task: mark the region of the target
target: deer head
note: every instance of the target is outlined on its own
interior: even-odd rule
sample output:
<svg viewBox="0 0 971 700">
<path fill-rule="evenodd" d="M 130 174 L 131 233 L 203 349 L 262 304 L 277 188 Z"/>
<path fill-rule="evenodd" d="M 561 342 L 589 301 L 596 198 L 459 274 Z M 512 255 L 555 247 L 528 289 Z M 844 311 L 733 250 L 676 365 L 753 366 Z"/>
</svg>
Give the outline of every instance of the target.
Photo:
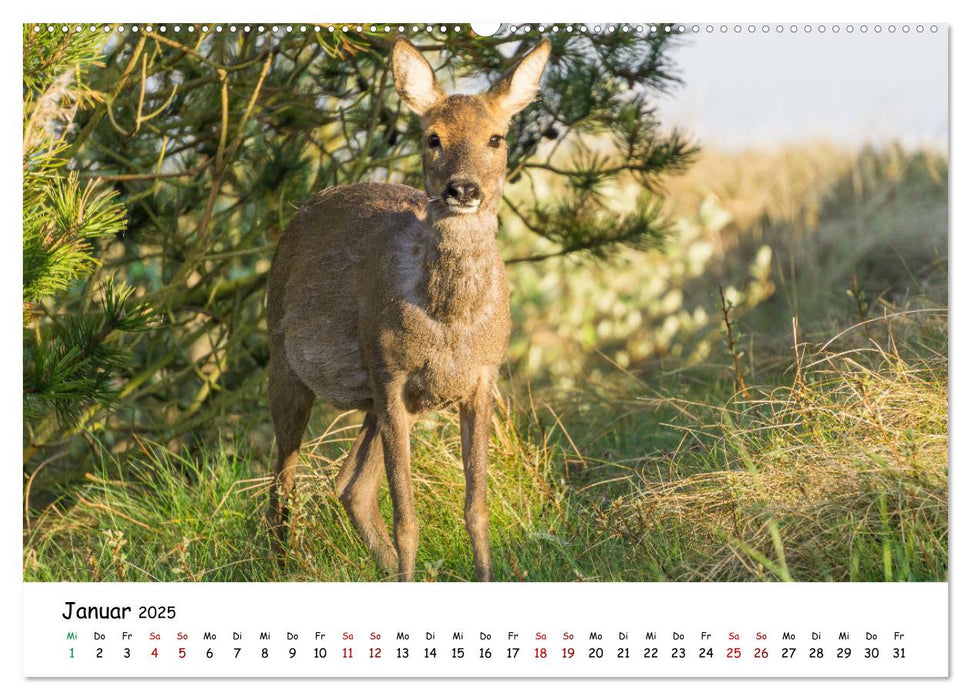
<svg viewBox="0 0 971 700">
<path fill-rule="evenodd" d="M 425 188 L 431 203 L 442 216 L 459 216 L 487 212 L 494 215 L 498 209 L 505 178 L 507 155 L 506 135 L 511 117 L 528 105 L 536 96 L 543 71 L 550 53 L 550 42 L 545 38 L 520 60 L 517 65 L 486 92 L 473 95 L 446 95 L 439 84 L 430 65 L 416 48 L 404 38 L 397 38 L 392 50 L 392 68 L 397 91 L 402 101 L 421 117 L 422 147 Z"/>
</svg>

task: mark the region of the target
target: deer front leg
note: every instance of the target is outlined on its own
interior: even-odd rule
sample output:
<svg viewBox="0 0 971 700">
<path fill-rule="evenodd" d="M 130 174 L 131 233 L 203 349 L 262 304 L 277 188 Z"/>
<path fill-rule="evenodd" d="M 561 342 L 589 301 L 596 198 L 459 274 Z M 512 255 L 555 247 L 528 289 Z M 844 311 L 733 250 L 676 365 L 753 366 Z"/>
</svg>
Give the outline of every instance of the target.
<svg viewBox="0 0 971 700">
<path fill-rule="evenodd" d="M 379 415 L 379 425 L 385 460 L 385 467 L 393 506 L 394 542 L 398 557 L 398 576 L 400 581 L 413 581 L 418 539 L 418 527 L 410 469 L 410 448 L 409 431 L 411 423 L 410 416 L 402 403 L 400 391 L 391 390 Z"/>
<path fill-rule="evenodd" d="M 481 379 L 471 399 L 460 406 L 460 417 L 464 471 L 466 483 L 465 520 L 471 542 L 476 581 L 488 581 L 493 580 L 489 540 L 489 516 L 487 500 L 487 479 L 488 451 L 493 403 L 492 395 L 494 380 L 490 374 Z"/>
</svg>

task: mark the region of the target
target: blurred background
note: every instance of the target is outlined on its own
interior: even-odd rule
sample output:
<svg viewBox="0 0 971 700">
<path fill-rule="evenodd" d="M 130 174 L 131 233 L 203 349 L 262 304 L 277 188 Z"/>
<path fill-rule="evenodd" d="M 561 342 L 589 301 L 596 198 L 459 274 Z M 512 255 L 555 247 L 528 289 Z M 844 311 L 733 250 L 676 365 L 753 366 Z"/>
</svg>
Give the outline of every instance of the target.
<svg viewBox="0 0 971 700">
<path fill-rule="evenodd" d="M 948 46 L 943 25 L 825 28 L 685 28 L 663 25 L 544 26 L 555 47 L 539 100 L 513 122 L 500 240 L 510 282 L 514 328 L 495 421 L 491 480 L 497 576 L 506 580 L 945 580 L 947 575 Z M 285 571 L 265 558 L 262 517 L 274 442 L 266 406 L 264 284 L 274 245 L 297 206 L 322 187 L 369 179 L 421 184 L 417 123 L 398 103 L 389 79 L 387 53 L 396 25 L 244 27 L 167 24 L 134 32 L 103 25 L 24 26 L 24 572 L 30 580 L 367 580 L 377 575 L 337 505 L 331 482 L 361 419 L 318 405 L 305 444 L 295 542 Z M 419 560 L 424 580 L 468 579 L 469 551 L 461 529 L 462 481 L 455 416 L 447 411 L 418 425 L 413 441 L 422 538 Z M 447 89 L 479 91 L 540 37 L 538 28 L 505 26 L 493 37 L 479 37 L 460 26 L 403 27 L 428 57 Z"/>
</svg>

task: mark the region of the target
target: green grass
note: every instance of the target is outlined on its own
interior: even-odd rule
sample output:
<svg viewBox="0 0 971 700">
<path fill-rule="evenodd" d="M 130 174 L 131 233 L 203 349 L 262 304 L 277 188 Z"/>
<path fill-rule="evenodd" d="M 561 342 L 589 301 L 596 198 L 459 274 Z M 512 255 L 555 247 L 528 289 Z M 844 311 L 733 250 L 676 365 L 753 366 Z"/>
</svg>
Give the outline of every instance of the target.
<svg viewBox="0 0 971 700">
<path fill-rule="evenodd" d="M 354 425 L 346 424 L 310 443 L 300 474 L 291 548 L 284 572 L 270 559 L 263 515 L 270 483 L 265 467 L 227 449 L 181 457 L 156 446 L 146 446 L 143 456 L 132 464 L 111 463 L 92 475 L 71 504 L 52 504 L 32 524 L 25 546 L 25 580 L 372 580 L 379 575 L 354 533 L 334 493 L 333 482 L 340 461 L 331 458 L 349 447 Z M 491 474 L 492 536 L 496 574 L 504 580 L 567 580 L 598 577 L 598 572 L 610 569 L 613 576 L 640 576 L 636 566 L 617 569 L 624 558 L 620 543 L 594 546 L 597 538 L 574 503 L 567 500 L 553 473 L 559 450 L 523 440 L 510 417 L 501 420 L 493 442 L 495 457 Z M 471 577 L 471 552 L 462 522 L 464 490 L 457 427 L 453 416 L 445 415 L 441 427 L 419 426 L 413 434 L 415 485 L 421 531 L 418 569 L 421 580 L 464 580 Z M 382 493 L 382 509 L 390 515 L 387 493 Z"/>
<path fill-rule="evenodd" d="M 584 412 L 585 440 L 565 432 L 562 418 L 542 406 L 502 407 L 495 416 L 490 473 L 491 530 L 497 579 L 506 581 L 625 580 L 943 580 L 947 579 L 947 355 L 922 343 L 919 356 L 898 348 L 898 332 L 925 339 L 946 322 L 946 316 L 929 311 L 892 318 L 880 342 L 872 329 L 847 334 L 871 343 L 847 352 L 838 339 L 824 349 L 800 346 L 788 384 L 748 390 L 718 406 L 672 398 L 615 397 L 614 408 L 627 405 L 643 422 L 607 431 L 613 415 L 595 408 Z M 372 581 L 379 575 L 352 530 L 332 488 L 336 470 L 355 432 L 354 415 L 344 415 L 305 447 L 291 550 L 282 572 L 270 557 L 263 516 L 269 485 L 266 466 L 231 448 L 178 454 L 145 444 L 137 461 L 110 460 L 79 489 L 32 517 L 25 543 L 25 580 L 303 580 Z M 469 580 L 472 556 L 461 519 L 464 493 L 456 416 L 447 412 L 417 427 L 413 436 L 415 487 L 421 534 L 417 565 L 419 580 Z M 618 459 L 613 439 L 643 430 L 641 441 L 667 435 L 658 448 L 633 459 Z M 386 517 L 391 512 L 386 494 L 381 494 Z"/>
</svg>

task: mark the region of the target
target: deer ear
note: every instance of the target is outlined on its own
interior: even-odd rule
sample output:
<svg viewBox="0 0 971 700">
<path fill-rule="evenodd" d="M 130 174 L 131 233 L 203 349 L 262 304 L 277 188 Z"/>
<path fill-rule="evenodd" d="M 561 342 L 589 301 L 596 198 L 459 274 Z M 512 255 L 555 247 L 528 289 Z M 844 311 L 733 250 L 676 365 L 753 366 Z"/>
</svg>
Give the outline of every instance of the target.
<svg viewBox="0 0 971 700">
<path fill-rule="evenodd" d="M 541 78 L 550 53 L 551 43 L 548 38 L 544 38 L 541 42 L 522 58 L 517 65 L 495 84 L 487 93 L 497 104 L 508 118 L 519 112 L 535 99 L 539 88 Z"/>
<path fill-rule="evenodd" d="M 435 77 L 431 66 L 418 50 L 406 38 L 400 37 L 394 43 L 391 54 L 393 75 L 396 89 L 402 101 L 418 114 L 422 115 L 434 104 L 445 96 Z"/>
</svg>

